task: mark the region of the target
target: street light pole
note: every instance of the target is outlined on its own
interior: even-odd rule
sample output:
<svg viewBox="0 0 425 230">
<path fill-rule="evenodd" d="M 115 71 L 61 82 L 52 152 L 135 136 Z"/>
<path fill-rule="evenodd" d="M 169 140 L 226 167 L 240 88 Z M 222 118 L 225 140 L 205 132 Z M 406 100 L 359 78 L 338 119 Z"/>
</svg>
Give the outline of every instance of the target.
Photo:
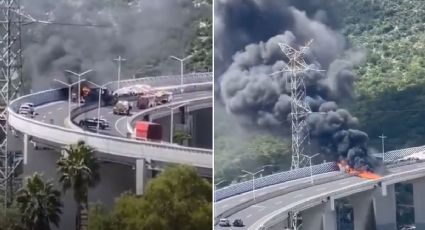
<svg viewBox="0 0 425 230">
<path fill-rule="evenodd" d="M 98 98 L 98 102 L 97 117 L 97 126 L 96 128 L 98 134 L 99 132 L 100 120 L 100 116 L 101 100 L 101 95 L 102 91 L 106 84 L 101 86 L 102 85 L 99 85 L 91 81 L 86 81 L 94 85 L 99 88 Z"/>
<path fill-rule="evenodd" d="M 316 154 L 312 156 L 308 156 L 303 154 L 299 154 L 309 159 L 310 169 L 310 176 L 311 184 L 314 184 L 313 178 L 312 165 L 312 158 L 313 158 L 319 155 L 319 153 L 316 153 Z"/>
<path fill-rule="evenodd" d="M 379 135 L 379 138 L 381 138 L 382 152 L 382 160 L 385 165 L 385 154 L 384 143 L 384 139 L 388 137 L 384 136 L 383 132 L 380 137 Z"/>
<path fill-rule="evenodd" d="M 180 84 L 181 88 L 180 91 L 182 94 L 184 90 L 183 89 L 183 76 L 184 70 L 184 66 L 183 62 L 192 57 L 192 55 L 190 55 L 182 59 L 180 58 L 178 58 L 174 56 L 169 56 L 169 57 L 178 61 L 180 61 L 181 75 L 180 80 Z"/>
<path fill-rule="evenodd" d="M 81 98 L 81 89 L 80 78 L 84 75 L 94 70 L 90 69 L 82 73 L 77 73 L 70 70 L 66 70 L 64 71 L 72 74 L 78 77 L 78 83 L 79 81 L 78 88 L 78 106 L 80 107 L 81 100 L 80 96 Z"/>
<path fill-rule="evenodd" d="M 182 103 L 184 104 L 180 104 L 173 107 L 168 106 L 168 109 L 169 107 L 171 111 L 170 120 L 170 142 L 172 145 L 173 141 L 173 137 L 174 121 L 174 112 L 173 112 L 175 108 L 176 108 L 187 105 L 189 103 Z"/>
<path fill-rule="evenodd" d="M 80 81 L 84 81 L 86 79 L 82 79 L 74 83 L 70 84 L 69 84 L 57 79 L 55 79 L 53 80 L 67 86 L 68 88 L 69 97 L 68 98 L 68 116 L 70 119 L 71 115 L 70 117 L 71 113 L 70 115 L 71 109 L 71 87 L 76 84 L 82 82 Z"/>
<path fill-rule="evenodd" d="M 125 59 L 120 56 L 116 59 L 113 59 L 118 62 L 118 74 L 117 89 L 121 88 L 120 87 L 121 71 L 121 63 L 122 61 L 126 61 L 128 59 Z"/>
<path fill-rule="evenodd" d="M 255 182 L 254 184 L 255 180 L 254 182 L 255 178 L 255 175 L 263 171 L 265 170 L 263 169 L 260 170 L 254 173 L 244 170 L 241 171 L 251 175 L 252 177 L 252 185 L 253 191 L 252 189 L 253 196 L 253 200 L 255 200 Z"/>
</svg>

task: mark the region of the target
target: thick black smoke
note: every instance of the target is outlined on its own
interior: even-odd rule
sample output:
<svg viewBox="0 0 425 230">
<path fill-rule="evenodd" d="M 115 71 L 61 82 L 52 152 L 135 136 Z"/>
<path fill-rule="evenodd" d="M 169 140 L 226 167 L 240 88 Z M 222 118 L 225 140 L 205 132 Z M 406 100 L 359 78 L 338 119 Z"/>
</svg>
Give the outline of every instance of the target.
<svg viewBox="0 0 425 230">
<path fill-rule="evenodd" d="M 326 13 L 319 9 L 314 17 L 294 7 L 282 4 L 282 1 L 245 1 L 240 3 L 242 11 L 262 12 L 262 17 L 267 17 L 268 13 L 272 14 L 277 24 L 273 24 L 273 21 L 263 20 L 262 30 L 256 31 L 245 30 L 239 36 L 243 38 L 250 37 L 251 34 L 262 33 L 269 35 L 264 41 L 256 42 L 246 45 L 242 51 L 236 52 L 223 72 L 218 79 L 221 98 L 228 112 L 238 117 L 243 123 L 275 131 L 280 129 L 283 134 L 290 134 L 290 116 L 291 108 L 289 75 L 285 73 L 271 76 L 269 75 L 286 67 L 287 59 L 279 48 L 278 43 L 286 43 L 296 48 L 311 39 L 315 40 L 305 59 L 312 69 L 322 69 L 326 72 L 308 71 L 304 76 L 307 92 L 307 101 L 313 112 L 307 120 L 312 139 L 322 152 L 334 159 L 347 159 L 349 164 L 356 168 L 370 168 L 369 158 L 366 145 L 368 138 L 367 134 L 355 129 L 359 121 L 346 110 L 339 108 L 336 104 L 352 99 L 354 82 L 356 78 L 351 68 L 362 59 L 361 51 L 347 50 L 344 38 L 323 20 L 318 20 L 318 15 L 326 19 Z M 226 41 L 231 40 L 235 41 L 237 38 L 226 39 L 224 32 L 239 22 L 230 15 L 226 15 L 216 20 L 220 24 L 218 35 Z M 220 64 L 226 64 L 227 51 L 221 47 L 229 48 L 230 44 L 226 42 L 220 43 L 216 38 L 216 53 L 222 55 Z M 233 8 L 234 1 L 220 1 L 219 8 L 224 12 Z"/>
<path fill-rule="evenodd" d="M 193 19 L 206 11 L 194 7 L 192 0 L 163 0 L 159 1 L 141 0 L 36 0 L 25 0 L 21 3 L 24 8 L 25 12 L 40 20 L 52 21 L 61 23 L 106 25 L 103 27 L 90 27 L 36 24 L 31 24 L 23 27 L 24 35 L 23 41 L 24 53 L 24 74 L 28 88 L 37 89 L 44 89 L 54 77 L 69 80 L 64 74 L 64 69 L 70 69 L 77 72 L 92 69 L 96 71 L 87 76 L 100 84 L 110 80 L 116 79 L 117 63 L 113 60 L 120 55 L 128 59 L 123 64 L 123 76 L 127 78 L 132 74 L 148 70 L 154 66 L 158 66 L 157 71 L 161 74 L 178 73 L 179 64 L 175 61 L 169 59 L 168 55 L 183 56 L 187 44 L 194 34 L 194 28 Z"/>
</svg>

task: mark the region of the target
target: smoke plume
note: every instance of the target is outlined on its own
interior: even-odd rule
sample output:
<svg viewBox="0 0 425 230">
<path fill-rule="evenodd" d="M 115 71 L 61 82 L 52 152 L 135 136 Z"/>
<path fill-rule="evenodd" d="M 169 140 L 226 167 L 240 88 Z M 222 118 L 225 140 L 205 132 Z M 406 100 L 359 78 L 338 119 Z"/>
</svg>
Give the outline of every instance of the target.
<svg viewBox="0 0 425 230">
<path fill-rule="evenodd" d="M 120 55 L 128 60 L 122 64 L 123 78 L 127 78 L 132 74 L 152 69 L 152 66 L 157 66 L 158 74 L 178 73 L 178 62 L 168 59 L 168 55 L 182 56 L 189 41 L 194 35 L 193 18 L 205 13 L 205 9 L 195 9 L 192 0 L 163 0 L 159 1 L 139 0 L 128 1 L 94 0 L 26 0 L 21 3 L 24 7 L 25 12 L 37 19 L 60 23 L 51 25 L 35 23 L 23 27 L 24 34 L 23 38 L 24 74 L 27 88 L 42 89 L 49 85 L 53 77 L 70 81 L 69 76 L 65 76 L 64 70 L 69 69 L 77 72 L 92 69 L 96 71 L 86 76 L 100 84 L 116 79 L 117 69 L 117 63 L 113 60 Z M 88 24 L 101 25 L 100 27 L 88 26 L 76 26 L 71 24 Z"/>
<path fill-rule="evenodd" d="M 344 38 L 335 28 L 337 23 L 331 23 L 323 9 L 312 9 L 318 1 L 302 1 L 306 3 L 297 5 L 304 10 L 299 10 L 287 1 L 285 5 L 280 1 L 220 1 L 217 7 L 220 11 L 216 18 L 217 25 L 216 30 L 216 64 L 226 66 L 223 68 L 216 65 L 219 94 L 227 112 L 237 117 L 242 124 L 267 129 L 274 132 L 278 130 L 284 135 L 290 135 L 290 114 L 291 110 L 290 77 L 288 73 L 283 73 L 271 76 L 270 74 L 281 70 L 286 66 L 288 60 L 279 48 L 278 43 L 285 43 L 296 48 L 310 40 L 315 39 L 305 58 L 311 69 L 327 70 L 323 72 L 309 71 L 304 74 L 304 78 L 307 92 L 307 101 L 313 112 L 307 119 L 308 126 L 314 146 L 318 146 L 320 152 L 335 160 L 346 159 L 352 167 L 370 169 L 371 165 L 368 154 L 366 145 L 368 138 L 367 134 L 355 129 L 359 121 L 346 110 L 338 107 L 338 104 L 351 100 L 353 96 L 353 89 L 356 78 L 352 68 L 362 60 L 362 51 L 347 49 Z M 250 29 L 241 22 L 238 11 L 233 15 L 234 4 L 239 4 L 241 14 L 250 15 L 248 21 L 255 28 L 261 28 L 257 31 Z M 240 50 L 237 44 L 233 47 L 229 41 L 246 43 L 245 47 Z M 239 50 L 231 55 L 227 52 L 234 49 Z M 225 37 L 230 34 L 230 38 Z"/>
</svg>

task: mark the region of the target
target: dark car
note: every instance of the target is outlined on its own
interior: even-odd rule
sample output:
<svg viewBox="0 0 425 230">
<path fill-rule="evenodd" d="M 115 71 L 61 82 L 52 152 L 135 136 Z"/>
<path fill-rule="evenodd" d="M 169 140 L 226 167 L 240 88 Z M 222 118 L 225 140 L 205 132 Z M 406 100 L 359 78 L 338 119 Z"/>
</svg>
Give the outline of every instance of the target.
<svg viewBox="0 0 425 230">
<path fill-rule="evenodd" d="M 235 219 L 233 222 L 233 226 L 238 227 L 243 227 L 244 225 L 242 220 L 240 219 Z"/>
<path fill-rule="evenodd" d="M 100 117 L 99 122 L 105 126 L 103 127 L 109 127 L 109 124 L 106 119 L 101 118 Z M 96 122 L 97 124 L 98 118 L 94 117 L 96 118 L 93 118 L 94 122 Z"/>
<path fill-rule="evenodd" d="M 80 119 L 79 126 L 83 127 L 92 128 L 96 128 L 98 124 L 97 118 L 96 120 L 91 118 L 87 119 L 81 120 Z M 101 121 L 102 119 L 99 122 L 99 128 L 104 129 L 110 125 L 107 125 L 103 122 Z"/>
</svg>

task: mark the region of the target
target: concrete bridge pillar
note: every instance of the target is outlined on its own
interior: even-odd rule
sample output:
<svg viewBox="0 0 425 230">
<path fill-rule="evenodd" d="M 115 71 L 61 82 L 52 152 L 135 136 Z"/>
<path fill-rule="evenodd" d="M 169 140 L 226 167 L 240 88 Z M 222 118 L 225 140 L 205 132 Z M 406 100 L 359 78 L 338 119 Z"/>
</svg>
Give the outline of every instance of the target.
<svg viewBox="0 0 425 230">
<path fill-rule="evenodd" d="M 28 134 L 24 133 L 23 138 L 23 145 L 24 143 L 23 150 L 23 164 L 25 165 L 27 164 L 28 154 L 28 144 L 29 138 Z"/>
<path fill-rule="evenodd" d="M 337 230 L 336 217 L 336 211 L 331 209 L 331 202 L 327 202 L 318 205 L 306 210 L 301 213 L 303 221 L 303 230 Z"/>
<path fill-rule="evenodd" d="M 148 162 L 144 159 L 137 159 L 136 162 L 136 178 L 136 195 L 143 195 L 146 188 L 147 181 L 152 177 L 152 173 L 149 168 L 148 166 Z"/>
<path fill-rule="evenodd" d="M 395 189 L 394 184 L 388 185 L 383 184 L 382 189 L 377 189 L 374 191 L 373 202 L 374 213 L 376 225 L 376 230 L 393 230 L 397 229 L 396 220 L 396 206 Z"/>
<path fill-rule="evenodd" d="M 332 201 L 333 203 L 332 199 L 331 201 L 324 204 L 325 207 L 323 213 L 323 230 L 337 230 L 337 219 L 336 212 L 334 208 L 332 208 Z"/>
<path fill-rule="evenodd" d="M 348 197 L 349 202 L 352 204 L 354 216 L 354 230 L 366 230 L 375 229 L 373 218 L 374 217 L 372 211 L 372 200 L 374 191 L 372 190 L 368 190 Z"/>
<path fill-rule="evenodd" d="M 425 229 L 425 201 L 424 197 L 425 191 L 425 178 L 421 178 L 412 181 L 413 188 L 413 192 L 414 212 L 414 217 L 415 221 L 416 229 Z"/>
<path fill-rule="evenodd" d="M 306 210 L 301 213 L 303 222 L 303 230 L 321 230 L 324 229 L 318 226 L 322 226 L 323 218 L 324 215 L 322 214 L 324 207 L 323 203 L 313 207 Z"/>
</svg>

